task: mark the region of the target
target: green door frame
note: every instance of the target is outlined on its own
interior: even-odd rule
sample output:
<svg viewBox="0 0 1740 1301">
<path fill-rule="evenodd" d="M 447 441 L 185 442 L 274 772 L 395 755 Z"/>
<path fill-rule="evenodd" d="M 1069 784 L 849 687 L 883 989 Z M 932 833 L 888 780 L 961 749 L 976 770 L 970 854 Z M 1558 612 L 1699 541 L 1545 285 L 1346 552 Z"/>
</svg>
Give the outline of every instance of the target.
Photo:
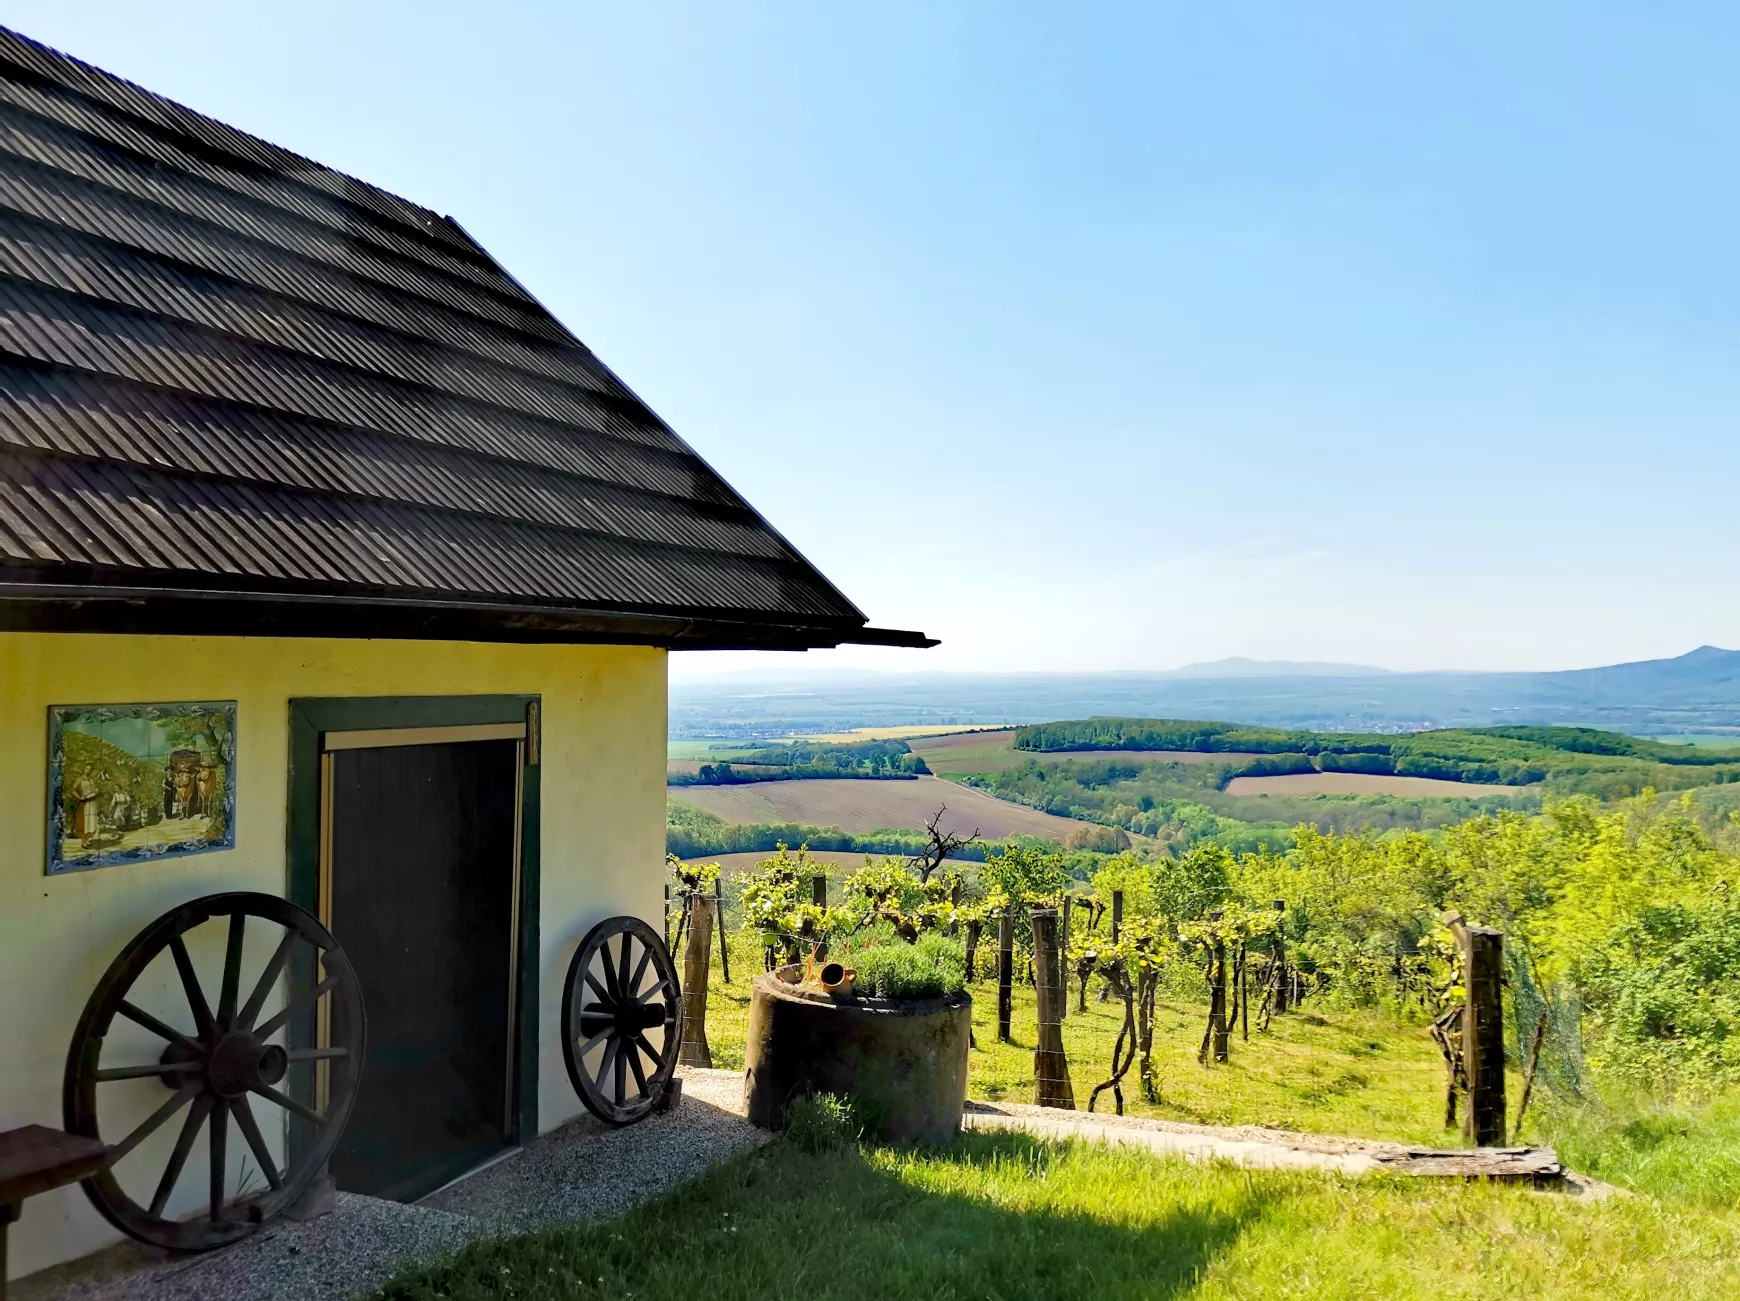
<svg viewBox="0 0 1740 1301">
<path fill-rule="evenodd" d="M 290 699 L 289 809 L 287 822 L 288 896 L 292 902 L 318 916 L 320 901 L 321 778 L 322 736 L 327 732 L 523 723 L 527 726 L 521 809 L 516 989 L 514 993 L 515 1132 L 508 1136 L 509 1144 L 522 1144 L 538 1133 L 540 819 L 541 695 L 462 695 Z M 300 1042 L 313 1043 L 314 1023 L 312 1011 L 303 1027 L 291 1029 Z M 311 971 L 290 973 L 294 988 L 311 987 Z"/>
</svg>

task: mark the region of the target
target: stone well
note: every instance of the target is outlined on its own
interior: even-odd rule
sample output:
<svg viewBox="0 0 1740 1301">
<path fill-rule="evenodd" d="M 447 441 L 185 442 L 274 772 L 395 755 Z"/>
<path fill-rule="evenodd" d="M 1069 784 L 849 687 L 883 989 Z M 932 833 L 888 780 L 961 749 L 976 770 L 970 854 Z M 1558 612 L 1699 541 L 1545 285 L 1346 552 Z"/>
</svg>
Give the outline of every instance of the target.
<svg viewBox="0 0 1740 1301">
<path fill-rule="evenodd" d="M 784 1129 L 790 1102 L 811 1092 L 849 1095 L 868 1135 L 883 1141 L 948 1141 L 959 1131 L 966 1097 L 972 1001 L 967 993 L 937 999 L 902 1001 L 852 997 L 841 998 L 786 982 L 771 972 L 753 981 L 746 1058 L 745 1092 L 748 1118 L 763 1129 Z"/>
</svg>

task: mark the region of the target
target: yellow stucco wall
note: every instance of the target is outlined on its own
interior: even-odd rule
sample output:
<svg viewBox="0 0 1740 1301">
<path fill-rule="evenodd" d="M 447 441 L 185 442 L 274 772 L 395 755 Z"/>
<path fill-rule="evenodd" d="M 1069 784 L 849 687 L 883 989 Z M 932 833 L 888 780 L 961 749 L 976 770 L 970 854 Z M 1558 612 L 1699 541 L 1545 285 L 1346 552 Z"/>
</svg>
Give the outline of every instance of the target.
<svg viewBox="0 0 1740 1301">
<path fill-rule="evenodd" d="M 557 1025 L 566 966 L 585 931 L 600 918 L 629 912 L 657 923 L 661 910 L 666 712 L 666 654 L 647 648 L 306 639 L 139 637 L 0 633 L 0 1130 L 31 1122 L 59 1127 L 61 1081 L 67 1047 L 82 1006 L 113 956 L 147 923 L 177 904 L 217 891 L 243 889 L 282 894 L 287 890 L 288 702 L 292 697 L 536 693 L 543 696 L 539 1125 L 548 1130 L 582 1110 L 565 1074 Z M 52 705 L 188 700 L 238 701 L 236 846 L 233 850 L 50 876 L 44 870 L 48 706 Z M 31 1200 L 11 1234 L 11 1272 L 15 1277 L 88 1252 L 117 1237 L 75 1187 Z"/>
</svg>

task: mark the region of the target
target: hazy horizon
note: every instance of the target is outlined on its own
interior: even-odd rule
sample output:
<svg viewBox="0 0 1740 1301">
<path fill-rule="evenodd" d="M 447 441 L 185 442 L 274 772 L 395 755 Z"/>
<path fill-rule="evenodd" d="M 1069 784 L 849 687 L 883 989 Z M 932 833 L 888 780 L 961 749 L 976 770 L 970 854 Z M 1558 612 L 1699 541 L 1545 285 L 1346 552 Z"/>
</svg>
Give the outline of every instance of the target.
<svg viewBox="0 0 1740 1301">
<path fill-rule="evenodd" d="M 1365 2 L 1227 8 L 1113 3 L 1068 8 L 987 0 L 879 5 L 503 4 L 14 0 L 6 24 L 251 132 L 454 216 L 867 613 L 873 624 L 928 631 L 942 647 L 679 661 L 678 675 L 842 665 L 901 671 L 1134 671 L 1237 656 L 1452 670 L 1538 670 L 1669 657 L 1704 643 L 1740 645 L 1740 515 L 1729 498 L 1739 472 L 1740 176 L 1718 164 L 1740 110 L 1740 9 L 1712 4 L 1605 12 L 1567 3 L 1411 8 Z"/>
</svg>

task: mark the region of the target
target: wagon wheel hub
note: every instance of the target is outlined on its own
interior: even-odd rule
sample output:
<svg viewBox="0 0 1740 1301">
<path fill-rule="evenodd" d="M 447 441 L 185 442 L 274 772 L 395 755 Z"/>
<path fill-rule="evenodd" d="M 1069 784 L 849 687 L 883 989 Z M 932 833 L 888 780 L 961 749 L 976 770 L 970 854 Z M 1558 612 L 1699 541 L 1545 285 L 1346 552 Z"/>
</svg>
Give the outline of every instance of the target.
<svg viewBox="0 0 1740 1301">
<path fill-rule="evenodd" d="M 206 1064 L 206 1079 L 212 1091 L 225 1098 L 239 1097 L 253 1089 L 276 1086 L 288 1071 L 288 1053 L 278 1044 L 261 1043 L 253 1034 L 233 1033 L 222 1038 L 211 1051 Z"/>
<path fill-rule="evenodd" d="M 646 1003 L 629 1003 L 619 1007 L 615 1020 L 619 1036 L 630 1037 L 639 1032 L 664 1025 L 668 1015 L 667 1006 L 658 1000 Z"/>
</svg>

